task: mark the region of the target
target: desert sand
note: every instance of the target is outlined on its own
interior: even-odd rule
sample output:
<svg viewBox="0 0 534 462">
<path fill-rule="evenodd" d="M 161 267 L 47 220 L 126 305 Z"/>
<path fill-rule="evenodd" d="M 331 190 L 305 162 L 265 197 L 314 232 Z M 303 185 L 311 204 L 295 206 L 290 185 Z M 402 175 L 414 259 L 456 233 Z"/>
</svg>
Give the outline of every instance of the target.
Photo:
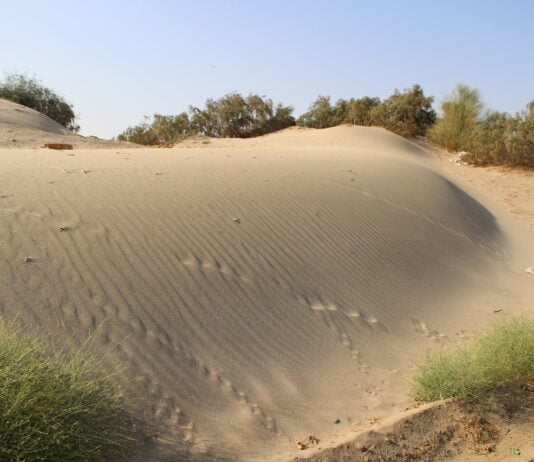
<svg viewBox="0 0 534 462">
<path fill-rule="evenodd" d="M 286 461 L 308 452 L 297 450 L 294 441 L 312 434 L 320 440 L 316 447 L 327 447 L 409 407 L 408 378 L 414 362 L 429 349 L 443 344 L 463 342 L 498 316 L 532 311 L 534 277 L 524 271 L 534 264 L 533 230 L 527 224 L 533 189 L 532 176 L 498 182 L 506 173 L 496 171 L 494 180 L 481 180 L 484 171 L 455 165 L 425 148 L 381 129 L 343 126 L 322 130 L 291 129 L 252 140 L 190 140 L 170 149 L 130 149 L 118 143 L 111 149 L 82 149 L 60 152 L 37 148 L 49 136 L 62 137 L 51 125 L 45 135 L 39 121 L 22 127 L 32 135 L 27 148 L 0 150 L 0 312 L 3 317 L 58 341 L 71 336 L 80 343 L 93 334 L 96 349 L 122 368 L 118 378 L 138 396 L 138 405 L 146 419 L 158 423 L 158 435 L 147 439 L 146 456 L 158 460 L 190 460 Z M 527 210 L 520 220 L 505 202 L 508 193 L 516 195 L 513 209 Z"/>
<path fill-rule="evenodd" d="M 36 148 L 48 143 L 56 143 L 71 144 L 75 147 L 91 149 L 119 147 L 138 147 L 132 143 L 104 140 L 91 136 L 87 137 L 71 133 L 58 123 L 46 116 L 32 109 L 10 101 L 0 98 L 0 149 L 7 148 Z"/>
</svg>

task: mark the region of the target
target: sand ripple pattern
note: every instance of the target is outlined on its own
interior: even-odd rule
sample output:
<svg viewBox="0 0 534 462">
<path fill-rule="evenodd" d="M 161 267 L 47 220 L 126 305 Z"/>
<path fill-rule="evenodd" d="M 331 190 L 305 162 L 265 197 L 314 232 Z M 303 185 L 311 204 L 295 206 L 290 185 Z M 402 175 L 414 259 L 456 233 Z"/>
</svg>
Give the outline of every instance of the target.
<svg viewBox="0 0 534 462">
<path fill-rule="evenodd" d="M 403 140 L 397 152 L 339 149 L 270 148 L 76 151 L 74 156 L 37 150 L 1 152 L 0 189 L 0 314 L 58 337 L 65 329 L 81 340 L 99 328 L 98 346 L 126 368 L 125 380 L 131 381 L 142 395 L 145 415 L 158 421 L 168 435 L 199 449 L 221 446 L 247 460 L 285 451 L 299 432 L 325 434 L 334 418 L 371 411 L 375 401 L 365 391 L 379 383 L 413 351 L 413 344 L 440 337 L 445 312 L 462 311 L 451 297 L 435 307 L 441 297 L 484 282 L 484 275 L 503 258 L 500 232 L 491 213 L 429 167 Z"/>
</svg>

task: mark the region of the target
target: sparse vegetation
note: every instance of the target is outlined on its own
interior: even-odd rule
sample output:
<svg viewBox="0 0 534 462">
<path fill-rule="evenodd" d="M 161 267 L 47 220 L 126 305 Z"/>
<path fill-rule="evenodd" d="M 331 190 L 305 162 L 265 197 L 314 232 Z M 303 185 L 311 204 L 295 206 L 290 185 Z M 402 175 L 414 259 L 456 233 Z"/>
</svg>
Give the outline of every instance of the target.
<svg viewBox="0 0 534 462">
<path fill-rule="evenodd" d="M 373 125 L 371 114 L 372 109 L 380 104 L 380 99 L 376 97 L 364 97 L 357 99 L 352 98 L 348 100 L 339 99 L 333 107 L 328 96 L 319 96 L 312 104 L 307 112 L 300 116 L 297 121 L 297 125 L 313 128 L 326 128 L 346 123 L 354 125 L 369 126 Z"/>
<path fill-rule="evenodd" d="M 534 381 L 534 320 L 527 318 L 517 318 L 496 323 L 490 331 L 475 338 L 472 343 L 464 347 L 458 347 L 433 353 L 421 363 L 412 379 L 412 394 L 417 400 L 432 401 L 447 398 L 458 398 L 467 400 L 479 398 L 485 393 L 507 383 L 518 380 Z"/>
<path fill-rule="evenodd" d="M 215 137 L 245 138 L 264 135 L 296 124 L 292 116 L 293 108 L 279 104 L 275 106 L 272 100 L 258 95 L 250 95 L 244 98 L 241 94 L 235 93 L 224 96 L 218 100 L 208 99 L 205 104 L 205 108 L 201 109 L 194 107 L 190 107 L 192 131 L 197 134 Z"/>
<path fill-rule="evenodd" d="M 297 120 L 298 125 L 315 128 L 325 128 L 347 123 L 368 126 L 380 126 L 404 136 L 411 136 L 424 135 L 429 127 L 434 123 L 436 115 L 432 107 L 433 98 L 424 96 L 422 88 L 418 85 L 414 85 L 413 87 L 402 92 L 396 91 L 388 98 L 381 102 L 379 98 L 364 97 L 359 99 L 338 100 L 333 107 L 330 102 L 330 97 L 320 96 L 313 102 L 308 111 Z"/>
<path fill-rule="evenodd" d="M 452 151 L 466 151 L 463 160 L 475 165 L 504 165 L 530 167 L 534 167 L 534 102 L 530 103 L 525 111 L 514 116 L 501 112 L 487 111 L 483 113 L 484 106 L 478 90 L 460 84 L 448 98 L 441 104 L 442 116 L 429 131 L 428 136 L 430 140 Z"/>
<path fill-rule="evenodd" d="M 155 114 L 152 123 L 147 120 L 139 125 L 129 128 L 119 135 L 117 139 L 147 145 L 158 145 L 174 143 L 191 135 L 202 135 L 214 137 L 244 138 L 263 135 L 294 125 L 295 121 L 292 116 L 293 108 L 279 104 L 275 106 L 272 100 L 256 95 L 251 95 L 244 97 L 240 94 L 235 93 L 224 96 L 218 100 L 210 99 L 206 101 L 205 108 L 190 107 L 189 113 L 184 112 L 176 116 L 166 116 Z"/>
<path fill-rule="evenodd" d="M 326 128 L 338 125 L 343 122 L 342 121 L 336 108 L 331 105 L 330 97 L 320 95 L 309 107 L 307 112 L 301 115 L 297 120 L 297 125 L 312 128 Z M 343 111 L 346 102 L 343 100 L 339 100 L 336 107 L 339 108 Z"/>
<path fill-rule="evenodd" d="M 79 132 L 79 127 L 75 122 L 76 117 L 72 105 L 56 92 L 45 86 L 39 80 L 20 74 L 9 74 L 0 85 L 0 97 L 36 110 L 56 121 L 67 129 L 73 132 Z"/>
<path fill-rule="evenodd" d="M 530 111 L 524 111 L 523 113 L 512 116 L 506 113 L 494 112 L 490 113 L 481 123 L 477 124 L 471 133 L 466 149 L 468 153 L 461 159 L 476 165 L 504 165 L 528 167 L 534 167 L 534 114 Z"/>
<path fill-rule="evenodd" d="M 374 125 L 381 126 L 402 136 L 409 137 L 420 136 L 425 135 L 427 130 L 432 126 L 436 118 L 436 114 L 432 107 L 433 98 L 425 96 L 422 88 L 418 85 L 414 85 L 411 89 L 407 89 L 402 92 L 396 91 L 387 99 L 372 109 L 370 116 Z"/>
<path fill-rule="evenodd" d="M 169 145 L 192 135 L 203 135 L 213 137 L 246 138 L 263 135 L 294 125 L 320 129 L 345 124 L 382 127 L 405 137 L 427 136 L 431 141 L 452 151 L 467 151 L 462 159 L 475 165 L 504 165 L 534 167 L 534 102 L 530 103 L 525 111 L 514 116 L 505 113 L 485 111 L 479 90 L 460 84 L 441 104 L 441 117 L 436 120 L 436 113 L 432 107 L 433 98 L 425 96 L 422 88 L 418 84 L 401 92 L 397 90 L 389 97 L 382 101 L 377 97 L 339 99 L 333 105 L 329 96 L 319 96 L 310 106 L 308 110 L 295 121 L 292 107 L 279 104 L 275 106 L 270 99 L 252 94 L 245 97 L 237 93 L 228 94 L 216 100 L 208 98 L 204 108 L 190 107 L 188 112 L 183 112 L 175 116 L 155 114 L 152 120 L 146 118 L 141 124 L 129 128 L 119 135 L 117 139 L 147 145 Z"/>
<path fill-rule="evenodd" d="M 161 145 L 170 144 L 193 134 L 188 114 L 184 112 L 176 116 L 166 116 L 158 114 L 154 115 L 152 122 L 149 123 L 149 119 L 145 117 L 145 121 L 138 125 L 127 129 L 118 136 L 118 140 L 131 142 L 144 145 Z"/>
<path fill-rule="evenodd" d="M 349 99 L 347 106 L 347 110 L 343 118 L 343 122 L 355 125 L 368 126 L 373 125 L 372 112 L 374 108 L 380 105 L 380 99 L 377 97 L 364 97 L 357 99 Z"/>
<path fill-rule="evenodd" d="M 27 337 L 18 336 L 0 323 L 0 461 L 100 461 L 115 460 L 133 443 L 132 434 L 133 422 L 120 398 L 118 390 L 109 379 L 99 374 L 99 366 L 82 351 L 69 355 L 49 355 L 40 343 Z"/>
<path fill-rule="evenodd" d="M 433 127 L 429 130 L 428 137 L 433 141 L 449 150 L 454 150 L 458 151 L 466 149 L 469 145 L 474 130 L 478 123 L 482 113 L 483 107 L 479 91 L 462 84 L 458 84 L 452 94 L 445 98 L 441 105 L 442 117 L 436 121 Z"/>
</svg>

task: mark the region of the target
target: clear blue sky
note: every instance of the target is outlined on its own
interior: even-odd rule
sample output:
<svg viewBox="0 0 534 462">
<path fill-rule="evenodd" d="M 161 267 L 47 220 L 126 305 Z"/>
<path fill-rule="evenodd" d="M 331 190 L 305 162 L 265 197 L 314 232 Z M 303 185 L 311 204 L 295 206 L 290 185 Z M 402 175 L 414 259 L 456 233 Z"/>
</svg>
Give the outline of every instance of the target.
<svg viewBox="0 0 534 462">
<path fill-rule="evenodd" d="M 298 116 L 318 94 L 331 95 L 334 100 L 340 97 L 387 96 L 396 88 L 402 89 L 418 83 L 439 101 L 458 81 L 478 87 L 490 108 L 512 112 L 520 110 L 534 97 L 534 1 L 451 0 L 435 1 L 248 0 L 179 1 L 151 0 L 0 0 L 0 72 L 21 72 L 36 76 L 71 100 L 80 118 L 82 133 L 110 137 L 152 113 L 175 114 L 191 105 L 202 105 L 207 97 L 218 97 L 230 92 L 257 93 L 294 106 Z"/>
</svg>

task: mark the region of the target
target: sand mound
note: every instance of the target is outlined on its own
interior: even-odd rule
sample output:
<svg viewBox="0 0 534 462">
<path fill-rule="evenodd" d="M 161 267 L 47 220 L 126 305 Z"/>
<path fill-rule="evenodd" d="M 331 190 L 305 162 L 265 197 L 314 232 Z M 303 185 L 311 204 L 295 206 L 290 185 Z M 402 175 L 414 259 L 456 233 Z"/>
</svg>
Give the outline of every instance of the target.
<svg viewBox="0 0 534 462">
<path fill-rule="evenodd" d="M 66 135 L 68 132 L 65 128 L 45 115 L 25 106 L 4 99 L 0 99 L 0 124 L 7 124 L 24 127 L 32 128 L 46 132 L 62 135 Z"/>
<path fill-rule="evenodd" d="M 528 299 L 516 297 L 522 284 L 531 284 L 531 275 L 510 269 L 506 237 L 491 212 L 432 167 L 421 148 L 381 129 L 339 127 L 327 130 L 291 130 L 254 140 L 229 140 L 237 145 L 217 148 L 111 150 L 63 152 L 3 150 L 0 189 L 0 311 L 6 319 L 16 318 L 25 326 L 39 326 L 54 339 L 72 332 L 80 341 L 100 326 L 97 345 L 127 368 L 124 375 L 142 395 L 143 411 L 160 424 L 159 444 L 217 453 L 214 460 L 285 460 L 298 454 L 293 440 L 312 434 L 325 446 L 333 437 L 407 406 L 405 375 L 413 359 L 429 346 L 464 339 L 470 329 L 489 321 L 496 307 L 524 307 Z"/>
<path fill-rule="evenodd" d="M 534 443 L 532 436 L 534 425 L 534 387 L 528 383 L 517 383 L 501 388 L 478 403 L 459 403 L 452 401 L 444 401 L 423 406 L 417 409 L 407 411 L 384 422 L 378 421 L 372 425 L 372 429 L 341 443 L 334 448 L 318 451 L 316 447 L 310 449 L 308 457 L 295 459 L 295 462 L 345 462 L 422 461 L 450 460 L 465 461 L 509 461 L 520 460 L 531 461 L 534 456 Z"/>
<path fill-rule="evenodd" d="M 38 148 L 48 143 L 72 144 L 76 148 L 96 149 L 101 148 L 111 148 L 116 147 L 125 148 L 138 146 L 132 143 L 104 140 L 92 136 L 88 137 L 73 134 L 56 122 L 43 114 L 29 108 L 0 98 L 0 148 Z"/>
<path fill-rule="evenodd" d="M 371 151 L 394 152 L 401 151 L 408 155 L 422 156 L 423 151 L 420 147 L 405 138 L 378 127 L 365 127 L 345 125 L 325 129 L 318 129 L 299 127 L 291 127 L 256 138 L 214 138 L 198 136 L 193 136 L 177 143 L 175 147 L 186 148 L 196 147 L 201 148 L 230 148 L 237 147 L 283 149 L 287 148 L 309 150 L 332 148 L 345 148 L 354 149 L 356 145 L 360 151 Z"/>
</svg>

